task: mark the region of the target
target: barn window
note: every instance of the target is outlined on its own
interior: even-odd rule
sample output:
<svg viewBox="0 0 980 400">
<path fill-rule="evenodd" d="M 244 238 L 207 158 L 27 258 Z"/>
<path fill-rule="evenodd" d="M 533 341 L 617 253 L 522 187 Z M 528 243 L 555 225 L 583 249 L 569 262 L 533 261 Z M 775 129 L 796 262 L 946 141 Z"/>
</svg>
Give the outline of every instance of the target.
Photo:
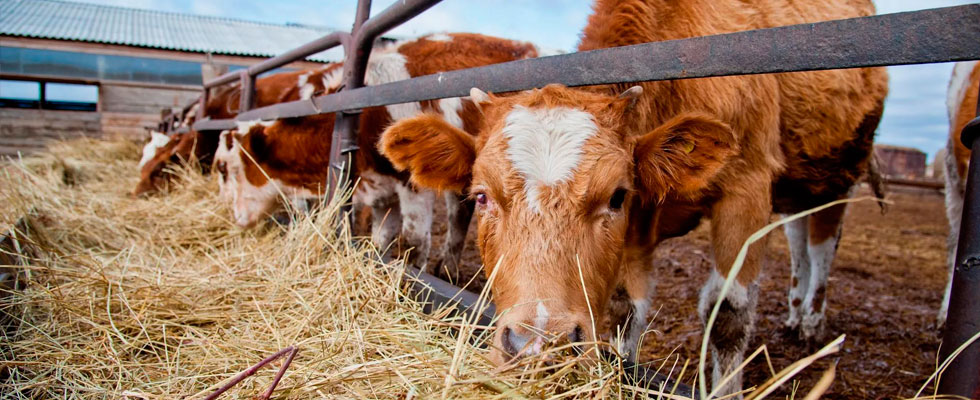
<svg viewBox="0 0 980 400">
<path fill-rule="evenodd" d="M 99 91 L 98 85 L 83 84 L 43 82 L 26 80 L 0 80 L 0 107 L 82 111 L 97 111 Z"/>
<path fill-rule="evenodd" d="M 4 107 L 25 108 L 39 108 L 40 104 L 40 82 L 12 80 L 0 80 L 0 106 Z"/>
<path fill-rule="evenodd" d="M 96 111 L 98 99 L 98 87 L 95 85 L 77 84 L 55 83 L 45 83 L 45 95 L 43 108 L 48 109 L 83 111 Z"/>
</svg>

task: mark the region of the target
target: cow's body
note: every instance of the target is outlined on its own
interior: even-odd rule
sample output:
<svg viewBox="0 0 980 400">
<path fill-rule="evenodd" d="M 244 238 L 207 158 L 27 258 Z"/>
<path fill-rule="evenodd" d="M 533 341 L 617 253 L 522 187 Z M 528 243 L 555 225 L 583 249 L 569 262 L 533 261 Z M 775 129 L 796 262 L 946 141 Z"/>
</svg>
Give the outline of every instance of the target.
<svg viewBox="0 0 980 400">
<path fill-rule="evenodd" d="M 950 224 L 950 230 L 947 245 L 948 249 L 947 260 L 949 275 L 944 297 L 937 319 L 938 325 L 945 324 L 948 307 L 957 246 L 959 236 L 968 168 L 971 151 L 963 145 L 960 139 L 961 132 L 968 122 L 977 116 L 978 88 L 980 84 L 980 61 L 956 63 L 948 90 L 947 104 L 950 123 L 949 137 L 944 159 L 945 196 L 947 216 Z"/>
<path fill-rule="evenodd" d="M 133 193 L 137 195 L 153 192 L 168 181 L 169 175 L 164 173 L 165 167 L 195 159 L 205 174 L 209 172 L 218 143 L 218 136 L 203 134 L 192 129 L 183 134 L 164 135 L 158 132 L 152 132 L 151 137 L 143 149 L 143 158 L 139 165 L 141 176 Z M 302 70 L 277 73 L 256 80 L 255 105 L 258 107 L 312 97 L 323 93 L 323 84 L 308 78 L 317 71 Z M 204 113 L 205 118 L 214 119 L 225 119 L 234 118 L 238 113 L 241 91 L 237 83 L 216 89 L 207 102 Z M 175 128 L 186 127 L 190 128 L 196 120 L 199 104 L 195 103 L 182 111 L 182 118 Z"/>
<path fill-rule="evenodd" d="M 334 119 L 333 113 L 264 123 L 241 123 L 237 132 L 224 135 L 223 143 L 231 144 L 222 150 L 217 161 L 219 170 L 228 170 L 228 183 L 223 185 L 224 196 L 233 199 L 236 223 L 242 226 L 251 226 L 282 203 L 280 194 L 284 194 L 289 203 L 299 204 L 301 199 L 320 198 L 326 191 L 324 187 L 330 168 L 328 163 Z M 409 262 L 432 271 L 433 265 L 427 265 L 431 239 L 432 212 L 437 196 L 435 191 L 416 188 L 408 184 L 406 175 L 396 171 L 386 159 L 378 153 L 376 144 L 383 129 L 392 122 L 422 114 L 435 115 L 461 130 L 476 133 L 479 112 L 469 100 L 460 97 L 368 108 L 360 113 L 356 159 L 361 181 L 354 193 L 355 205 L 370 207 L 372 214 L 372 238 L 381 250 L 387 249 L 399 232 L 407 246 L 416 249 L 410 254 Z M 527 58 L 536 56 L 536 48 L 531 44 L 473 34 L 441 34 L 400 43 L 373 52 L 368 62 L 365 83 L 373 86 L 424 75 Z M 472 205 L 468 205 L 457 195 L 445 194 L 450 222 L 440 262 L 454 275 L 472 213 Z M 342 68 L 338 66 L 310 79 L 323 82 L 327 93 L 336 91 L 341 83 Z"/>
<path fill-rule="evenodd" d="M 790 213 L 849 196 L 850 189 L 867 170 L 873 136 L 887 89 L 887 78 L 883 69 L 852 69 L 848 70 L 650 82 L 612 98 L 627 86 L 621 85 L 572 90 L 556 86 L 503 98 L 490 96 L 480 102 L 486 119 L 477 141 L 469 141 L 448 126 L 419 118 L 395 124 L 385 133 L 381 145 L 396 167 L 410 171 L 414 182 L 429 187 L 471 191 L 479 206 L 481 254 L 489 272 L 500 265 L 492 291 L 499 310 L 508 310 L 499 318 L 494 357 L 503 362 L 516 353 L 540 350 L 542 331 L 564 333 L 575 339 L 591 339 L 589 310 L 603 311 L 617 282 L 624 285 L 634 308 L 622 349 L 635 357 L 636 344 L 645 328 L 652 290 L 653 251 L 660 241 L 690 232 L 704 216 L 711 219 L 713 250 L 717 267 L 703 289 L 699 311 L 705 318 L 744 240 L 767 223 L 772 212 Z M 873 14 L 871 1 L 721 1 L 599 0 L 584 32 L 579 50 L 586 50 Z M 787 229 L 792 245 L 794 276 L 788 325 L 799 329 L 804 337 L 818 336 L 822 327 L 826 276 L 839 236 L 843 206 L 814 215 Z M 762 246 L 752 246 L 734 287 L 728 292 L 711 336 L 715 384 L 740 363 L 752 331 Z M 456 153 L 452 163 L 433 167 L 432 154 Z M 732 391 L 742 386 L 737 376 L 725 390 Z M 458 164 L 473 166 L 462 173 L 449 167 Z"/>
</svg>

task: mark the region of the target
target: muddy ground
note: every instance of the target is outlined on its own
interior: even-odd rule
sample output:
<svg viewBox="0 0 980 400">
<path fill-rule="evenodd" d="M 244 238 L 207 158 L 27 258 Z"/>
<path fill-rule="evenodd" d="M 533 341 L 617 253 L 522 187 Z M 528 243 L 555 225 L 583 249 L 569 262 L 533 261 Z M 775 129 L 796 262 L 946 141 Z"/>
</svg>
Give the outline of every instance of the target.
<svg viewBox="0 0 980 400">
<path fill-rule="evenodd" d="M 833 265 L 828 284 L 827 341 L 846 333 L 845 346 L 840 354 L 836 379 L 825 397 L 832 399 L 869 399 L 910 397 L 935 369 L 940 332 L 935 326 L 935 313 L 940 304 L 946 279 L 945 258 L 945 238 L 948 230 L 941 193 L 930 190 L 891 188 L 888 198 L 894 202 L 884 216 L 873 202 L 863 202 L 849 205 L 837 258 Z M 658 284 L 654 301 L 655 319 L 642 349 L 641 361 L 658 364 L 667 356 L 696 361 L 701 341 L 701 323 L 696 312 L 699 291 L 711 267 L 708 223 L 703 223 L 698 229 L 684 237 L 669 240 L 659 248 L 656 269 Z M 782 326 L 787 314 L 786 298 L 790 279 L 788 248 L 781 230 L 769 236 L 766 266 L 761 278 L 756 330 L 749 348 L 753 350 L 765 345 L 777 371 L 816 351 L 818 346 L 801 342 Z M 481 265 L 475 241 L 475 222 L 470 229 L 461 278 L 469 280 Z M 764 358 L 760 357 L 746 369 L 745 386 L 761 384 L 771 376 Z M 800 387 L 805 393 L 813 386 L 832 359 L 819 363 L 799 375 Z M 786 384 L 778 397 L 787 396 L 792 385 Z M 444 227 L 437 227 L 434 236 L 440 242 Z M 482 286 L 483 278 L 481 273 L 472 289 Z"/>
</svg>

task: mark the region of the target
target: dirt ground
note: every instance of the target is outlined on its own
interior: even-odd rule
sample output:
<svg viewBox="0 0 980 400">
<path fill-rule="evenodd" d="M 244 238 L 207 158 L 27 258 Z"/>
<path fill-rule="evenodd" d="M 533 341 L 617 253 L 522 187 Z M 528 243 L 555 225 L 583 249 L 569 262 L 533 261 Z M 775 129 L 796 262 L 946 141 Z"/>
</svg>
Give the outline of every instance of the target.
<svg viewBox="0 0 980 400">
<path fill-rule="evenodd" d="M 872 201 L 849 205 L 837 258 L 831 270 L 828 284 L 827 341 L 843 333 L 847 337 L 838 359 L 837 377 L 825 397 L 831 399 L 885 399 L 911 396 L 935 369 L 940 332 L 935 326 L 935 313 L 940 304 L 946 279 L 945 258 L 945 238 L 948 230 L 941 193 L 930 190 L 891 188 L 888 198 L 894 202 L 884 216 Z M 699 291 L 711 267 L 708 222 L 684 237 L 669 240 L 658 248 L 656 266 L 658 284 L 654 301 L 655 319 L 642 349 L 641 361 L 655 363 L 672 354 L 696 362 L 701 339 L 701 323 L 696 312 Z M 760 292 L 756 328 L 750 351 L 765 345 L 777 371 L 816 351 L 819 346 L 802 342 L 782 327 L 787 314 L 786 300 L 790 277 L 788 249 L 784 235 L 779 231 L 769 236 L 767 259 L 760 282 Z M 461 279 L 468 280 L 480 267 L 479 253 L 474 241 L 475 222 L 470 229 Z M 764 357 L 759 357 L 745 370 L 745 386 L 761 384 L 771 376 Z M 829 359 L 816 364 L 798 376 L 801 390 L 807 392 L 834 359 Z M 482 287 L 484 277 L 480 273 L 471 289 Z M 434 236 L 438 242 L 444 233 L 444 227 L 437 227 Z M 791 384 L 776 394 L 788 396 Z"/>
</svg>

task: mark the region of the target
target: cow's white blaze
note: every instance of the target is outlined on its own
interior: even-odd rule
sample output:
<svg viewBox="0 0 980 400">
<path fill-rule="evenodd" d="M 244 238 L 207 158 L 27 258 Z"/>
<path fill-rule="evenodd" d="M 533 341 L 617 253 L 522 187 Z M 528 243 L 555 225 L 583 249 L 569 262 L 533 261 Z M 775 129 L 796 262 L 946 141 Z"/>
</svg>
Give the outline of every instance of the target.
<svg viewBox="0 0 980 400">
<path fill-rule="evenodd" d="M 976 88 L 969 84 L 969 79 L 972 71 L 979 61 L 957 62 L 954 67 L 947 94 L 947 100 L 948 114 L 951 121 L 954 117 L 957 110 L 968 89 L 976 90 Z"/>
<path fill-rule="evenodd" d="M 522 174 L 525 180 L 524 186 L 526 199 L 532 211 L 540 213 L 541 209 L 538 197 L 540 187 L 556 185 L 570 179 L 581 158 L 582 148 L 588 138 L 595 136 L 598 128 L 591 114 L 582 110 L 563 107 L 532 109 L 516 105 L 506 118 L 503 133 L 508 139 L 508 157 L 514 168 Z"/>
<path fill-rule="evenodd" d="M 236 121 L 237 127 L 237 132 L 242 135 L 247 134 L 251 129 L 253 127 L 257 125 L 268 127 L 272 125 L 277 121 L 273 120 L 267 121 L 257 120 L 251 121 Z"/>
<path fill-rule="evenodd" d="M 168 135 L 155 131 L 151 131 L 151 137 L 149 142 L 144 147 L 142 151 L 142 157 L 138 165 L 141 168 L 155 156 L 158 149 L 168 144 L 171 139 Z"/>
<path fill-rule="evenodd" d="M 533 322 L 535 327 L 536 328 L 543 331 L 544 330 L 549 319 L 550 315 L 547 309 L 544 305 L 542 301 L 538 300 L 536 308 L 536 315 Z"/>
<path fill-rule="evenodd" d="M 438 101 L 438 106 L 444 119 L 453 126 L 459 129 L 463 129 L 463 121 L 460 116 L 460 112 L 462 109 L 462 100 L 459 98 L 446 98 Z"/>
</svg>

